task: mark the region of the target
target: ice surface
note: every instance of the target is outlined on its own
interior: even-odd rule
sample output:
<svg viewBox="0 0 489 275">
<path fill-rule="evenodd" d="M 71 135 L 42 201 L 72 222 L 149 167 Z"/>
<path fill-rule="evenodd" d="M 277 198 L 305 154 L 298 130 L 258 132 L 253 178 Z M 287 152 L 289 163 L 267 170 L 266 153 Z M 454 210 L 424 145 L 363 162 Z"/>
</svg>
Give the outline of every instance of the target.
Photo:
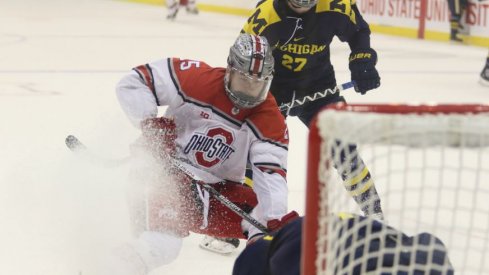
<svg viewBox="0 0 489 275">
<path fill-rule="evenodd" d="M 181 13 L 174 22 L 165 21 L 166 10 L 159 6 L 141 5 L 118 1 L 88 0 L 0 0 L 0 274 L 19 275 L 61 275 L 76 274 L 90 266 L 107 247 L 127 237 L 127 215 L 124 200 L 124 183 L 128 167 L 100 167 L 75 156 L 64 147 L 64 138 L 69 134 L 77 134 L 95 153 L 119 159 L 128 154 L 128 144 L 139 135 L 122 113 L 115 98 L 114 87 L 119 79 L 134 66 L 165 57 L 182 57 L 201 60 L 215 66 L 224 66 L 229 48 L 246 18 L 201 12 L 197 17 Z M 378 66 L 382 79 L 382 87 L 362 97 L 350 90 L 343 93 L 349 102 L 452 102 L 489 103 L 489 89 L 477 85 L 478 75 L 483 65 L 487 49 L 437 42 L 420 41 L 373 34 L 372 43 L 379 56 Z M 230 274 L 237 253 L 227 256 L 213 254 L 197 248 L 201 236 L 193 235 L 185 240 L 180 257 L 173 263 L 151 274 L 182 274 L 211 275 Z M 304 200 L 306 128 L 295 118 L 288 121 L 291 135 L 289 174 L 290 207 L 303 214 Z M 349 51 L 346 45 L 335 42 L 331 48 L 338 82 L 348 81 L 347 59 Z"/>
</svg>

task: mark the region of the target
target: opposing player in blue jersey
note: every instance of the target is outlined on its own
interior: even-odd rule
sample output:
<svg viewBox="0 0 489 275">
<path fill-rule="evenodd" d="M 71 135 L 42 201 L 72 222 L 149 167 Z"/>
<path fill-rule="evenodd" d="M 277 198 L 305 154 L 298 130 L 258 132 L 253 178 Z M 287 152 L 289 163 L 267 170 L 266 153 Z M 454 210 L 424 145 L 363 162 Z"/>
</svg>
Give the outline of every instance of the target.
<svg viewBox="0 0 489 275">
<path fill-rule="evenodd" d="M 453 275 L 454 271 L 447 254 L 444 244 L 434 235 L 427 233 L 422 233 L 415 236 L 409 236 L 377 220 L 349 214 L 341 214 L 331 217 L 331 222 L 335 223 L 335 233 L 337 242 L 331 251 L 326 252 L 344 256 L 336 256 L 334 265 L 328 266 L 333 272 L 327 274 L 428 274 Z M 235 261 L 232 275 L 300 275 L 302 224 L 304 218 L 298 218 L 291 222 L 275 233 L 265 236 L 253 243 L 248 245 Z M 349 253 L 339 253 L 344 251 L 353 252 Z"/>
<path fill-rule="evenodd" d="M 461 20 L 468 4 L 468 0 L 447 0 L 448 6 L 450 13 L 450 40 L 456 42 L 463 42 L 463 38 L 460 34 L 461 30 L 463 33 L 464 28 Z"/>
<path fill-rule="evenodd" d="M 368 24 L 362 17 L 354 1 L 346 0 L 265 0 L 259 2 L 244 26 L 242 32 L 266 37 L 270 44 L 274 46 L 273 55 L 275 60 L 274 71 L 274 78 L 271 85 L 271 92 L 276 99 L 279 106 L 292 103 L 298 99 L 313 98 L 318 93 L 336 86 L 335 72 L 330 59 L 331 52 L 330 45 L 335 37 L 348 44 L 351 50 L 349 57 L 349 67 L 356 92 L 363 94 L 380 86 L 380 77 L 376 68 L 377 54 L 370 44 L 370 30 Z M 346 149 L 334 153 L 340 156 L 334 164 L 344 181 L 346 189 L 355 200 L 366 215 L 382 218 L 381 203 L 369 170 L 357 152 L 356 145 L 353 144 Z M 334 103 L 346 101 L 338 92 L 312 100 L 306 100 L 303 104 L 283 110 L 284 115 L 297 116 L 308 128 L 312 119 L 324 106 Z"/>
</svg>

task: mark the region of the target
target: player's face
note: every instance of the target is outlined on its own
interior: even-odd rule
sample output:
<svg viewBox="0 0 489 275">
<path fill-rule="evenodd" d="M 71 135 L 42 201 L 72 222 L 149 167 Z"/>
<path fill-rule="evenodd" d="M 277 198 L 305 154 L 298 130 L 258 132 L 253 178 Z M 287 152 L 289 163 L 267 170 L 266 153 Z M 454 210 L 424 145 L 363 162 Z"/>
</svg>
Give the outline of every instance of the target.
<svg viewBox="0 0 489 275">
<path fill-rule="evenodd" d="M 268 91 L 270 87 L 272 76 L 262 77 L 253 76 L 245 74 L 231 67 L 229 78 L 229 88 L 233 94 L 242 100 L 246 101 L 253 105 L 256 105 L 264 101 L 267 95 Z"/>
<path fill-rule="evenodd" d="M 299 6 L 288 0 L 287 1 L 287 3 L 290 8 L 295 12 L 298 14 L 302 14 L 307 12 L 313 7 L 303 7 Z"/>
</svg>

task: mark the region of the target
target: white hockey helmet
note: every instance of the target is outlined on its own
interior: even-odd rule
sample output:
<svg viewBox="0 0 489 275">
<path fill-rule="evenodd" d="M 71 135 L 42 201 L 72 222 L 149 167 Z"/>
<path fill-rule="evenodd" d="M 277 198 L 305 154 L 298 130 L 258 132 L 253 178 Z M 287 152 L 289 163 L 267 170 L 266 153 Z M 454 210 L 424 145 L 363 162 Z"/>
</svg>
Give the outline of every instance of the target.
<svg viewBox="0 0 489 275">
<path fill-rule="evenodd" d="M 288 0 L 292 5 L 298 8 L 310 8 L 317 4 L 317 0 Z"/>
<path fill-rule="evenodd" d="M 266 99 L 271 83 L 273 76 L 274 60 L 272 54 L 272 50 L 268 42 L 265 37 L 247 34 L 240 34 L 234 44 L 230 49 L 228 60 L 228 64 L 224 80 L 226 93 L 232 102 L 239 108 L 252 108 L 260 104 Z"/>
</svg>

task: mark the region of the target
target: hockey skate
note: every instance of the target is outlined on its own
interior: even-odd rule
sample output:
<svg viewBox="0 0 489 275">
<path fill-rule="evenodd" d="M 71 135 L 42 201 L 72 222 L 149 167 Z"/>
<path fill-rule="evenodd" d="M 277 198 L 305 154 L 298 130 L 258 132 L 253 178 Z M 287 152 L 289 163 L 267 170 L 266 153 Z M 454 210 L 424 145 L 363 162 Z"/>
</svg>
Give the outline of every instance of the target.
<svg viewBox="0 0 489 275">
<path fill-rule="evenodd" d="M 178 3 L 177 3 L 173 5 L 168 7 L 168 13 L 166 18 L 168 19 L 166 20 L 173 20 L 175 19 L 178 12 L 178 7 L 179 9 L 178 5 L 179 7 Z"/>
<path fill-rule="evenodd" d="M 229 254 L 233 252 L 238 248 L 240 243 L 239 239 L 229 238 L 218 238 L 209 236 L 205 236 L 204 238 L 199 245 L 201 248 L 212 252 L 221 254 L 225 255 Z"/>
<path fill-rule="evenodd" d="M 450 40 L 451 42 L 462 43 L 463 41 L 463 37 L 462 33 L 464 31 L 462 30 L 463 28 L 459 21 L 457 20 L 452 20 L 450 23 Z"/>
<path fill-rule="evenodd" d="M 461 43 L 463 42 L 463 38 L 462 37 L 458 31 L 459 30 L 451 30 L 450 37 L 450 41 L 454 42 Z"/>
<path fill-rule="evenodd" d="M 192 6 L 188 6 L 187 5 L 186 10 L 188 14 L 192 14 L 197 15 L 199 12 L 198 8 L 196 6 L 190 7 Z"/>
<path fill-rule="evenodd" d="M 198 7 L 197 9 L 196 1 L 194 0 L 189 0 L 186 4 L 186 10 L 188 14 L 190 14 L 197 15 L 199 12 Z"/>
<path fill-rule="evenodd" d="M 480 81 L 479 79 L 480 84 L 484 86 L 488 86 L 489 88 L 489 63 L 486 63 L 486 65 L 483 69 L 480 75 Z"/>
</svg>

